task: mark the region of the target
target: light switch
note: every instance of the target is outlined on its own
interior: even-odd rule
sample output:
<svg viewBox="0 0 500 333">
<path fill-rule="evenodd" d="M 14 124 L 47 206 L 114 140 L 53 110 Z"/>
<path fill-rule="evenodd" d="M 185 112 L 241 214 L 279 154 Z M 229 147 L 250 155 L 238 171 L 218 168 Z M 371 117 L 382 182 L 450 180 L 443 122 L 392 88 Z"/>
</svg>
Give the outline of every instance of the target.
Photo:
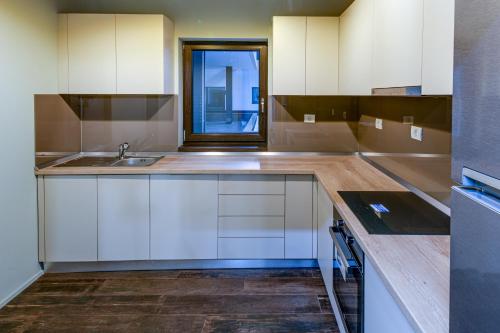
<svg viewBox="0 0 500 333">
<path fill-rule="evenodd" d="M 304 123 L 315 123 L 315 114 L 304 114 Z"/>
<path fill-rule="evenodd" d="M 383 120 L 378 118 L 375 121 L 375 128 L 381 130 L 383 129 Z"/>
<path fill-rule="evenodd" d="M 423 139 L 423 129 L 420 127 L 415 126 L 411 126 L 411 138 L 415 140 L 422 141 Z"/>
</svg>

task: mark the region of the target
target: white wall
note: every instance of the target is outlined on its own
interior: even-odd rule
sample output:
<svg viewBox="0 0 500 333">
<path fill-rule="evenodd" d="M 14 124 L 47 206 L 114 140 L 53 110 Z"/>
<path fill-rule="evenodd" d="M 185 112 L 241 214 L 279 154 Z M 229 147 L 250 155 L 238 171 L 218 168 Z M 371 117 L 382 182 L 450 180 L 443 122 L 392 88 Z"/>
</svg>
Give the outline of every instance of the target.
<svg viewBox="0 0 500 333">
<path fill-rule="evenodd" d="M 18 291 L 40 273 L 38 262 L 36 192 L 36 182 L 33 171 L 34 163 L 34 128 L 33 93 L 57 93 L 57 25 L 56 4 L 51 0 L 0 0 L 0 142 L 2 149 L 0 156 L 0 307 Z"/>
</svg>

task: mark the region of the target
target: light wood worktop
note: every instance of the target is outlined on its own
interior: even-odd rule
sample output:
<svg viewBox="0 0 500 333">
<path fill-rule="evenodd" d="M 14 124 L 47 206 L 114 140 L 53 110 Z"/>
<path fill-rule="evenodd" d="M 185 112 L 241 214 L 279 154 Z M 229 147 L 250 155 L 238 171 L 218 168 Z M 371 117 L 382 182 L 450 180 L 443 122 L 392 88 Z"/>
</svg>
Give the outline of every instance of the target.
<svg viewBox="0 0 500 333">
<path fill-rule="evenodd" d="M 50 167 L 36 171 L 37 175 L 129 174 L 276 174 L 314 174 L 318 180 L 325 188 L 334 204 L 361 245 L 366 255 L 382 277 L 388 289 L 399 304 L 409 321 L 418 332 L 439 333 L 448 333 L 449 327 L 450 236 L 412 236 L 370 235 L 337 193 L 342 190 L 385 191 L 401 191 L 406 189 L 390 178 L 373 167 L 357 156 L 269 156 L 247 155 L 214 156 L 198 155 L 178 155 L 165 157 L 151 167 Z"/>
</svg>

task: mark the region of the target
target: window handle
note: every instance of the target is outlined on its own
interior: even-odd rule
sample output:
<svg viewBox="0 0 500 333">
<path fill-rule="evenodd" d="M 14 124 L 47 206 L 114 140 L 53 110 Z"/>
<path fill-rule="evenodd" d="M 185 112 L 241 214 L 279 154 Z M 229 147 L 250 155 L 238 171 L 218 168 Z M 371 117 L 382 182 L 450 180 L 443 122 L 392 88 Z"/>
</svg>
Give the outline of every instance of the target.
<svg viewBox="0 0 500 333">
<path fill-rule="evenodd" d="M 261 113 L 264 113 L 265 109 L 265 100 L 263 96 L 260 100 L 261 109 Z"/>
</svg>

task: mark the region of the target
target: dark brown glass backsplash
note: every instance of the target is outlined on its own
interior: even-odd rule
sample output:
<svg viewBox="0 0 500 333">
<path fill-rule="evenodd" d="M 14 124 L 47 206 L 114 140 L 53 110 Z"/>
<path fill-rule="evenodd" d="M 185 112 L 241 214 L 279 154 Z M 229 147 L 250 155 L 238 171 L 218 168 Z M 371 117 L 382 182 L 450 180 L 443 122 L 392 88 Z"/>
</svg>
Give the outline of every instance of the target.
<svg viewBox="0 0 500 333">
<path fill-rule="evenodd" d="M 362 97 L 340 96 L 269 96 L 270 112 L 269 116 L 268 151 L 353 153 L 359 152 L 372 161 L 443 202 L 448 203 L 451 184 L 451 97 L 426 97 L 370 96 Z M 159 152 L 176 151 L 178 146 L 178 113 L 177 96 L 145 96 L 133 95 L 127 96 L 93 95 L 36 95 L 35 100 L 35 116 L 37 161 L 45 162 L 53 157 L 40 158 L 39 153 L 61 153 L 65 155 L 77 152 L 115 152 L 120 143 L 127 141 L 131 146 L 131 151 L 144 152 Z M 423 142 L 410 139 L 410 128 L 412 124 L 423 128 Z M 304 114 L 315 114 L 315 124 L 304 123 Z M 383 130 L 375 129 L 375 118 L 383 119 Z"/>
<path fill-rule="evenodd" d="M 451 187 L 453 183 L 451 179 L 451 107 L 452 101 L 451 97 L 369 97 L 359 97 L 358 110 L 360 116 L 358 132 L 359 151 L 372 161 L 416 187 L 442 202 L 449 205 Z M 412 124 L 423 128 L 423 141 L 411 140 L 410 131 Z M 375 129 L 375 118 L 383 119 L 383 130 Z"/>
<path fill-rule="evenodd" d="M 319 152 L 354 153 L 358 151 L 357 134 L 358 113 L 357 108 L 357 99 L 353 97 L 335 96 L 330 97 L 274 96 L 269 104 L 272 109 L 269 123 L 268 142 L 268 151 L 283 151 L 306 152 L 310 151 Z M 316 123 L 304 123 L 304 114 L 315 114 Z"/>
</svg>

